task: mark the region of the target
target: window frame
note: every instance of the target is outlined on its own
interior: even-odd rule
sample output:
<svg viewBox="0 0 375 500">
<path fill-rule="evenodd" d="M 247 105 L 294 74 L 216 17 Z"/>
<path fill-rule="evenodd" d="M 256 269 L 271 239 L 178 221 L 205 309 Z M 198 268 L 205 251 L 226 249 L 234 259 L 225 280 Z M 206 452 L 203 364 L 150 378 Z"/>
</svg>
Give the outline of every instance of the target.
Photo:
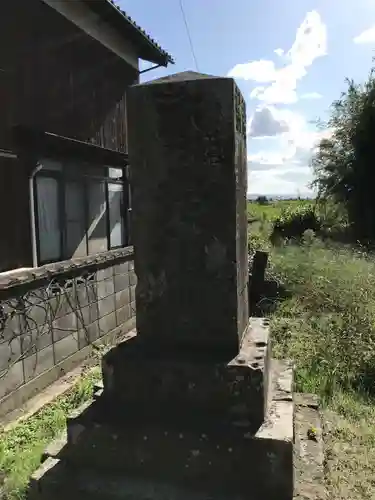
<svg viewBox="0 0 375 500">
<path fill-rule="evenodd" d="M 59 262 L 65 260 L 69 260 L 74 257 L 67 257 L 66 251 L 67 245 L 67 222 L 65 206 L 66 200 L 66 188 L 68 182 L 76 182 L 83 187 L 83 210 L 84 216 L 86 256 L 95 255 L 89 253 L 89 239 L 88 235 L 89 219 L 89 183 L 93 181 L 105 182 L 105 198 L 106 210 L 105 214 L 106 224 L 106 249 L 102 253 L 130 246 L 130 195 L 130 188 L 127 176 L 127 163 L 121 166 L 117 164 L 97 164 L 95 165 L 90 162 L 82 160 L 44 156 L 37 161 L 42 167 L 34 176 L 33 180 L 34 200 L 34 213 L 36 244 L 37 260 L 39 266 L 51 263 Z M 41 260 L 41 248 L 38 207 L 38 192 L 37 181 L 39 177 L 52 178 L 57 181 L 58 191 L 58 213 L 60 240 L 60 251 L 58 259 L 46 260 Z M 109 211 L 109 184 L 116 184 L 122 186 L 122 199 L 120 211 L 122 222 L 122 226 L 123 244 L 111 247 L 110 209 Z M 53 160 L 61 163 L 61 170 L 56 170 L 43 168 L 43 161 Z M 117 178 L 111 177 L 109 173 L 109 168 L 122 169 L 122 176 Z M 103 169 L 103 175 L 95 175 L 88 173 L 90 167 L 98 167 Z M 77 168 L 73 172 L 67 171 L 68 167 L 74 162 Z"/>
</svg>

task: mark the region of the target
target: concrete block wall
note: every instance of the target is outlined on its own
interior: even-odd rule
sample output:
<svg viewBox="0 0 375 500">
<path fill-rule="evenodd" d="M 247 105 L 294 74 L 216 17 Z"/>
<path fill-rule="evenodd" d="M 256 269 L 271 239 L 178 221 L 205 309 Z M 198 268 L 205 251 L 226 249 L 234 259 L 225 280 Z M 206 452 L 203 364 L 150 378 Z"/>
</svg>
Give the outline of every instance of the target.
<svg viewBox="0 0 375 500">
<path fill-rule="evenodd" d="M 92 343 L 114 343 L 117 339 L 135 327 L 135 294 L 136 276 L 134 271 L 133 248 L 127 248 L 84 259 L 76 259 L 56 264 L 51 264 L 37 269 L 0 275 L 0 418 L 20 406 L 28 399 L 89 357 L 93 354 Z"/>
</svg>

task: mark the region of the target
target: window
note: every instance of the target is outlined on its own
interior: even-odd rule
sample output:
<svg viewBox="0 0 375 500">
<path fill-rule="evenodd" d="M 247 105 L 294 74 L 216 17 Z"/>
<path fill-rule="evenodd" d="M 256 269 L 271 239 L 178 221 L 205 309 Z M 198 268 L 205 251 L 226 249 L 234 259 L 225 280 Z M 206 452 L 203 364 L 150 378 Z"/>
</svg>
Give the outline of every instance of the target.
<svg viewBox="0 0 375 500">
<path fill-rule="evenodd" d="M 54 161 L 44 160 L 40 162 L 42 169 L 35 175 L 34 188 L 39 264 L 58 261 L 97 253 L 129 245 L 128 230 L 128 186 L 122 168 L 104 167 L 98 167 L 84 164 L 61 163 Z"/>
<path fill-rule="evenodd" d="M 38 181 L 37 211 L 38 215 L 39 241 L 40 260 L 42 261 L 59 259 L 60 253 L 60 236 L 58 197 L 58 183 L 55 178 L 41 177 Z"/>
</svg>

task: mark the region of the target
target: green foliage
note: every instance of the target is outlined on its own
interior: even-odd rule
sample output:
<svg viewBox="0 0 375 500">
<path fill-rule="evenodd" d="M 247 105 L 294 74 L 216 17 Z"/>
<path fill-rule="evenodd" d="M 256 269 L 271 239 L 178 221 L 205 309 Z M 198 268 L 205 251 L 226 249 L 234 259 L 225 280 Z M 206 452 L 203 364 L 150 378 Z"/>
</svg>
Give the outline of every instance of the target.
<svg viewBox="0 0 375 500">
<path fill-rule="evenodd" d="M 332 201 L 336 204 L 340 204 L 347 213 L 348 221 L 354 232 L 354 237 L 364 242 L 370 241 L 375 238 L 375 205 L 373 193 L 372 171 L 375 154 L 375 69 L 372 69 L 365 83 L 361 85 L 347 79 L 347 89 L 338 100 L 332 103 L 330 117 L 327 123 L 323 125 L 327 130 L 327 137 L 320 142 L 312 162 L 315 176 L 314 184 L 318 189 L 320 198 Z"/>
<path fill-rule="evenodd" d="M 58 436 L 58 434 L 65 428 L 67 415 L 74 409 L 91 398 L 94 384 L 100 379 L 100 373 L 99 366 L 82 375 L 81 379 L 76 383 L 69 393 L 43 408 L 38 413 L 5 432 L 0 429 L 0 478 L 5 477 L 3 496 L 4 500 L 19 500 L 27 497 L 27 486 L 30 476 L 39 466 L 43 452 L 48 443 Z"/>
<path fill-rule="evenodd" d="M 282 211 L 290 207 L 297 207 L 307 205 L 311 205 L 311 200 L 305 200 L 293 199 L 291 200 L 282 200 L 270 201 L 265 205 L 261 205 L 253 201 L 248 203 L 248 214 L 250 218 L 254 218 L 260 220 L 264 218 L 271 221 L 280 215 Z"/>
<path fill-rule="evenodd" d="M 289 207 L 281 212 L 281 213 L 273 222 L 273 227 L 271 237 L 272 241 L 288 239 L 294 238 L 301 239 L 305 231 L 310 230 L 316 232 L 320 230 L 321 226 L 321 221 L 315 209 L 312 205 L 298 205 L 295 207 Z"/>
<path fill-rule="evenodd" d="M 269 243 L 271 224 L 254 223 L 249 226 L 249 246 L 270 251 L 270 265 L 267 277 L 285 286 L 287 292 L 282 298 L 268 297 L 278 307 L 270 309 L 272 328 L 272 346 L 273 356 L 294 359 L 296 390 L 318 394 L 324 404 L 322 411 L 329 419 L 331 431 L 326 430 L 325 441 L 326 478 L 325 484 L 330 499 L 373 500 L 375 469 L 375 412 L 374 397 L 375 361 L 375 257 L 352 247 L 320 240 L 322 233 L 331 235 L 351 229 L 345 209 L 331 200 L 322 200 L 315 208 L 322 225 L 321 231 L 316 234 L 311 228 L 304 231 L 299 245 L 285 244 L 273 247 Z M 258 206 L 258 221 L 262 220 L 260 209 L 264 211 L 270 221 L 285 211 L 284 201 L 262 207 Z M 296 200 L 289 204 L 291 211 L 298 208 L 299 204 Z M 254 209 L 250 203 L 249 211 Z"/>
<path fill-rule="evenodd" d="M 257 203 L 261 205 L 265 205 L 268 204 L 268 200 L 266 196 L 262 195 L 260 196 L 258 196 L 256 200 L 256 204 Z"/>
<path fill-rule="evenodd" d="M 326 399 L 331 398 L 336 389 L 367 391 L 371 389 L 375 368 L 375 298 L 373 292 L 375 288 L 375 262 L 365 254 L 348 247 L 341 246 L 327 247 L 316 239 L 311 245 L 290 245 L 274 248 L 271 253 L 271 273 L 274 278 L 285 284 L 292 293 L 293 298 L 280 304 L 275 319 L 273 332 L 280 354 L 294 358 L 297 364 L 297 380 L 300 390 L 317 392 Z"/>
</svg>

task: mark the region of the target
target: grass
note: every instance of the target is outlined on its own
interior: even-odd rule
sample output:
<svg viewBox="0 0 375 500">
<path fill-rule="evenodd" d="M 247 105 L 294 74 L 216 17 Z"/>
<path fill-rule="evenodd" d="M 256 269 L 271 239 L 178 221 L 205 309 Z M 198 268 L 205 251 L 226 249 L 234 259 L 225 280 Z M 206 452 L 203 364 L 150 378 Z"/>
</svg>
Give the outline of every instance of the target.
<svg viewBox="0 0 375 500">
<path fill-rule="evenodd" d="M 0 496 L 6 500 L 19 500 L 25 498 L 27 486 L 30 476 L 39 466 L 43 452 L 47 444 L 55 438 L 64 429 L 67 415 L 73 410 L 92 397 L 93 386 L 100 378 L 100 371 L 98 366 L 84 373 L 80 379 L 69 392 L 41 410 L 35 415 L 20 423 L 7 432 L 0 431 Z M 5 479 L 3 486 L 3 496 L 1 496 L 1 478 Z"/>
<path fill-rule="evenodd" d="M 294 208 L 301 205 L 308 205 L 313 202 L 310 200 L 301 200 L 296 199 L 292 200 L 287 200 L 271 201 L 264 205 L 262 205 L 256 202 L 248 201 L 248 214 L 249 218 L 254 218 L 260 220 L 266 220 L 271 221 L 280 215 L 282 211 L 290 207 Z"/>
<path fill-rule="evenodd" d="M 348 246 L 333 244 L 326 245 L 314 238 L 304 245 L 286 244 L 272 248 L 268 241 L 271 225 L 263 220 L 260 225 L 249 225 L 251 249 L 266 248 L 270 253 L 270 276 L 285 285 L 291 293 L 290 298 L 279 303 L 272 317 L 272 328 L 274 351 L 277 356 L 293 358 L 296 364 L 296 382 L 297 390 L 316 393 L 321 397 L 325 414 L 332 424 L 326 438 L 326 479 L 330 499 L 370 500 L 375 498 L 375 388 L 373 383 L 375 376 L 375 257 Z"/>
<path fill-rule="evenodd" d="M 324 411 L 325 417 L 329 424 L 325 442 L 326 481 L 330 500 L 373 500 L 375 496 L 375 408 L 373 400 L 357 393 L 338 390 L 332 397 L 328 406 Z"/>
</svg>

